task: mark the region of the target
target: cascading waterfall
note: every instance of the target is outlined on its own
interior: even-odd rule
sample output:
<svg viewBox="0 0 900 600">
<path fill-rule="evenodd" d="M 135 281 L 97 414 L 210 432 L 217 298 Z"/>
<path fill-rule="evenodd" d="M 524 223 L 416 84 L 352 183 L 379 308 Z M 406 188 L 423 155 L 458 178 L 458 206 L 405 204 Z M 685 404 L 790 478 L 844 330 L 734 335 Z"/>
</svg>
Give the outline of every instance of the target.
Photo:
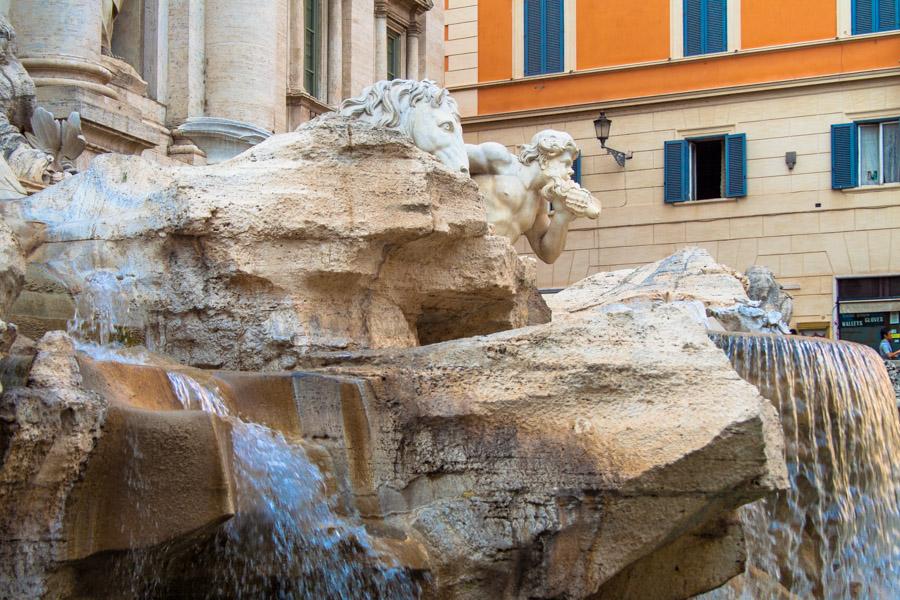
<svg viewBox="0 0 900 600">
<path fill-rule="evenodd" d="M 300 447 L 291 444 L 279 433 L 261 425 L 245 422 L 231 415 L 226 404 L 217 392 L 183 373 L 171 372 L 167 375 L 178 398 L 187 410 L 200 410 L 217 415 L 230 423 L 232 432 L 237 515 L 222 527 L 215 540 L 215 551 L 202 559 L 214 563 L 197 566 L 211 574 L 208 597 L 247 598 L 310 598 L 323 599 L 414 598 L 419 595 L 418 587 L 402 568 L 385 564 L 384 557 L 376 553 L 363 527 L 352 527 L 333 512 L 326 499 L 324 477 Z"/>
<path fill-rule="evenodd" d="M 742 519 L 747 540 L 748 568 L 740 597 L 748 599 L 777 597 L 787 591 L 799 598 L 843 599 L 848 598 L 900 598 L 900 468 L 894 464 L 900 455 L 900 430 L 894 392 L 881 360 L 873 350 L 860 345 L 807 338 L 757 335 L 713 334 L 713 339 L 729 358 L 740 376 L 754 385 L 780 411 L 784 432 L 790 489 L 769 500 L 761 501 L 742 509 Z"/>
</svg>

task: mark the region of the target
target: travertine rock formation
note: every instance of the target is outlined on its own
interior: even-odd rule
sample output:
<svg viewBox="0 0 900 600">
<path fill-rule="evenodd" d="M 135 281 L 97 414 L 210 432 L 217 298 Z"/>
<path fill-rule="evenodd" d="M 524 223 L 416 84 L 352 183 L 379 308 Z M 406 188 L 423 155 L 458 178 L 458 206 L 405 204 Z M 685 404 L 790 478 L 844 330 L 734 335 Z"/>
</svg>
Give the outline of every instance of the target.
<svg viewBox="0 0 900 600">
<path fill-rule="evenodd" d="M 790 296 L 782 295 L 781 289 L 768 270 L 753 267 L 749 269 L 750 276 L 745 276 L 724 265 L 718 264 L 705 249 L 689 247 L 661 260 L 635 269 L 597 273 L 548 298 L 555 319 L 576 319 L 609 305 L 652 306 L 662 303 L 684 304 L 695 315 L 697 320 L 713 330 L 740 332 L 788 333 L 786 322 L 790 317 L 790 313 L 782 314 L 775 305 L 789 311 L 791 305 Z"/>
<path fill-rule="evenodd" d="M 88 171 L 31 197 L 4 205 L 8 214 L 45 225 L 47 243 L 32 256 L 27 285 L 27 299 L 12 311 L 24 322 L 50 329 L 71 316 L 71 295 L 77 297 L 80 318 L 111 335 L 145 336 L 148 345 L 186 364 L 209 367 L 251 369 L 290 368 L 309 351 L 409 346 L 507 329 L 528 323 L 528 303 L 534 298 L 533 266 L 519 257 L 506 239 L 488 234 L 483 202 L 474 183 L 465 175 L 448 171 L 437 160 L 413 146 L 405 136 L 344 117 L 328 116 L 302 127 L 298 132 L 275 136 L 226 164 L 194 168 L 163 167 L 135 157 L 100 156 Z"/>
<path fill-rule="evenodd" d="M 66 556 L 66 538 L 61 535 L 66 506 L 72 488 L 83 472 L 105 420 L 108 402 L 106 398 L 84 389 L 71 340 L 59 331 L 47 334 L 37 345 L 37 353 L 28 375 L 26 386 L 7 390 L 0 399 L 0 598 L 45 598 L 48 573 Z"/>
<path fill-rule="evenodd" d="M 424 540 L 440 598 L 585 598 L 597 593 L 610 598 L 683 598 L 719 585 L 742 570 L 740 535 L 729 511 L 785 484 L 780 427 L 773 407 L 734 374 L 725 356 L 707 339 L 707 332 L 682 307 L 665 305 L 652 308 L 609 307 L 578 320 L 564 320 L 540 326 L 410 350 L 387 351 L 322 360 L 317 366 L 339 373 L 365 377 L 373 382 L 374 397 L 366 407 L 371 437 L 371 471 L 361 495 L 378 494 L 378 513 L 398 515 L 391 522 L 404 524 Z M 322 439 L 341 439 L 333 431 Z"/>
</svg>

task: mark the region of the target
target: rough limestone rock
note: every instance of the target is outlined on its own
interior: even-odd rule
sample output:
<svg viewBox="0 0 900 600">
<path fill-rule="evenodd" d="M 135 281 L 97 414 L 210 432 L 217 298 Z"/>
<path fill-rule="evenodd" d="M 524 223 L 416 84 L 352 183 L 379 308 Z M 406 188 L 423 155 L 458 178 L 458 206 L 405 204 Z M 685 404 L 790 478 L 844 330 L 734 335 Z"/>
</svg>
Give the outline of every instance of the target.
<svg viewBox="0 0 900 600">
<path fill-rule="evenodd" d="M 354 490 L 362 499 L 377 493 L 378 504 L 362 514 L 386 516 L 394 527 L 413 531 L 426 545 L 437 598 L 657 598 L 684 598 L 716 587 L 743 570 L 741 535 L 731 513 L 737 507 L 786 485 L 780 426 L 774 408 L 737 374 L 684 307 L 669 305 L 633 308 L 617 305 L 574 319 L 415 349 L 320 357 L 314 366 L 334 373 L 367 378 L 375 391 L 365 406 L 371 455 L 365 488 Z"/>
<path fill-rule="evenodd" d="M 273 137 L 233 160 L 207 167 L 165 167 L 134 157 L 107 155 L 96 158 L 90 169 L 36 195 L 4 205 L 5 213 L 45 226 L 46 243 L 30 258 L 26 298 L 13 309 L 14 315 L 37 326 L 56 327 L 72 316 L 73 296 L 81 324 L 105 337 L 143 337 L 149 346 L 190 365 L 246 369 L 290 368 L 298 357 L 312 351 L 409 346 L 508 329 L 529 323 L 529 303 L 533 298 L 533 265 L 519 258 L 505 238 L 489 235 L 483 202 L 475 184 L 463 174 L 452 173 L 401 134 L 337 116 L 323 116 L 294 132 Z"/>
<path fill-rule="evenodd" d="M 786 317 L 766 302 L 775 302 L 776 288 L 780 294 L 780 287 L 768 271 L 768 278 L 763 270 L 755 270 L 752 280 L 728 267 L 717 263 L 705 249 L 689 247 L 657 262 L 634 269 L 597 273 L 548 298 L 547 302 L 553 312 L 553 319 L 578 319 L 591 312 L 611 305 L 650 306 L 666 303 L 682 304 L 702 323 L 712 330 L 740 332 L 787 333 Z M 787 309 L 791 306 L 790 297 L 780 299 L 778 306 Z M 758 298 L 750 298 L 748 291 L 765 296 Z"/>
<path fill-rule="evenodd" d="M 8 390 L 0 399 L 0 598 L 44 598 L 48 570 L 65 557 L 67 550 L 62 531 L 66 504 L 73 487 L 80 476 L 100 434 L 107 413 L 107 399 L 84 389 L 72 342 L 65 334 L 53 331 L 40 340 L 26 386 Z"/>
</svg>

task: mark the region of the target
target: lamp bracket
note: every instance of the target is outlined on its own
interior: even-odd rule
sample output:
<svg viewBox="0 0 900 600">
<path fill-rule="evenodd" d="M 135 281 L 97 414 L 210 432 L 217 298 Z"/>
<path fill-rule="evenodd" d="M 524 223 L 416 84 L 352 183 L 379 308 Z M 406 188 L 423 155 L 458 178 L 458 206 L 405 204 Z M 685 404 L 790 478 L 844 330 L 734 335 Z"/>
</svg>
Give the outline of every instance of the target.
<svg viewBox="0 0 900 600">
<path fill-rule="evenodd" d="M 633 152 L 624 152 L 613 149 L 604 145 L 602 149 L 605 149 L 609 155 L 613 156 L 613 157 L 620 167 L 625 167 L 625 161 L 633 158 Z"/>
</svg>

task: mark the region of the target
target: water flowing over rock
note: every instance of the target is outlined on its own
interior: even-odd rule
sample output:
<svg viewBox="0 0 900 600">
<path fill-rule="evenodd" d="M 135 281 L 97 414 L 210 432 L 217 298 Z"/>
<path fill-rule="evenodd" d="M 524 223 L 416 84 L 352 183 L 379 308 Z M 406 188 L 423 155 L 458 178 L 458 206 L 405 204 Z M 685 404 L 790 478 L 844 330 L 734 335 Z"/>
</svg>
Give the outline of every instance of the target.
<svg viewBox="0 0 900 600">
<path fill-rule="evenodd" d="M 835 599 L 850 598 L 900 598 L 900 473 L 896 461 L 900 451 L 900 432 L 893 389 L 877 354 L 864 346 L 809 338 L 731 335 L 716 334 L 716 341 L 730 358 L 740 376 L 755 385 L 779 410 L 786 440 L 786 458 L 792 486 L 776 496 L 742 509 L 742 519 L 747 536 L 748 573 L 728 588 L 710 594 L 708 598 L 772 598 L 779 597 Z"/>
<path fill-rule="evenodd" d="M 489 235 L 482 197 L 469 177 L 451 172 L 400 134 L 343 117 L 327 116 L 305 125 L 297 132 L 273 137 L 231 161 L 208 167 L 184 168 L 158 166 L 140 158 L 111 155 L 98 157 L 87 171 L 31 197 L 4 204 L 5 213 L 46 227 L 46 241 L 30 259 L 25 297 L 12 311 L 35 335 L 70 318 L 73 307 L 78 311 L 78 325 L 103 341 L 117 337 L 137 338 L 184 364 L 218 368 L 267 369 L 291 368 L 298 358 L 310 351 L 408 346 L 504 330 L 529 323 L 529 303 L 536 299 L 533 263 L 520 258 L 504 238 Z"/>
</svg>

